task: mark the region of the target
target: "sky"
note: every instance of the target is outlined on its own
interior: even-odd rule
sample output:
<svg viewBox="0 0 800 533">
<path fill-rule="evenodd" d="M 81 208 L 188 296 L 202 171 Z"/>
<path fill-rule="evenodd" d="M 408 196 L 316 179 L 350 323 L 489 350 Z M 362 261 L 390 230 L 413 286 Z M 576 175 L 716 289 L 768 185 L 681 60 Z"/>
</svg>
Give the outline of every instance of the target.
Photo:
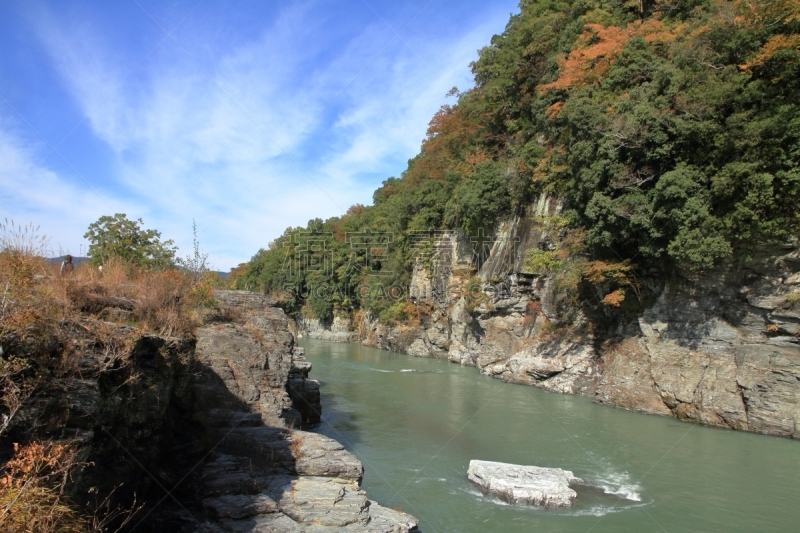
<svg viewBox="0 0 800 533">
<path fill-rule="evenodd" d="M 502 32 L 511 14 L 518 12 L 517 0 L 394 0 L 242 1 L 187 0 L 49 1 L 16 0 L 0 2 L 0 220 L 34 224 L 48 237 L 52 254 L 86 255 L 86 228 L 104 214 L 124 213 L 176 242 L 183 257 L 192 250 L 192 222 L 196 220 L 199 244 L 215 269 L 226 271 L 247 260 L 290 227 L 303 226 L 311 219 L 342 215 L 352 204 L 371 205 L 373 191 L 388 177 L 399 176 L 419 149 L 431 117 L 442 105 L 455 102 L 446 95 L 453 86 L 463 90 L 474 86 L 469 65 L 494 34 Z"/>
</svg>

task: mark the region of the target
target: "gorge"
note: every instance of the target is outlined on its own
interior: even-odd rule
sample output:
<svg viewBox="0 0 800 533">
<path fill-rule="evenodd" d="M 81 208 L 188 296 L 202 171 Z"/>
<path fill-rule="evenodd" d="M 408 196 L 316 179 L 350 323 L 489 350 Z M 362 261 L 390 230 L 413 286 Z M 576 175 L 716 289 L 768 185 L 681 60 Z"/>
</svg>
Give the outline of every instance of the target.
<svg viewBox="0 0 800 533">
<path fill-rule="evenodd" d="M 473 294 L 463 294 L 466 281 L 475 266 L 475 247 L 459 233 L 443 234 L 437 244 L 441 250 L 434 278 L 419 263 L 412 272 L 409 295 L 422 310 L 415 324 L 388 325 L 362 314 L 358 323 L 340 316 L 327 325 L 298 316 L 297 332 L 311 338 L 354 342 L 420 357 L 434 357 L 477 368 L 483 374 L 508 382 L 537 386 L 553 392 L 587 395 L 599 403 L 647 413 L 665 415 L 715 426 L 800 438 L 800 418 L 800 250 L 795 247 L 773 249 L 737 266 L 727 265 L 690 278 L 678 277 L 660 287 L 653 287 L 650 303 L 640 314 L 622 322 L 601 342 L 590 330 L 590 318 L 584 317 L 563 331 L 547 331 L 567 296 L 554 275 L 527 275 L 518 250 L 536 248 L 549 238 L 545 217 L 556 215 L 562 206 L 554 198 L 545 198 L 530 207 L 526 215 L 500 225 L 500 231 L 488 241 L 493 244 L 476 274 L 480 282 Z"/>
<path fill-rule="evenodd" d="M 384 506 L 398 507 L 418 518 L 420 531 L 472 533 L 533 531 L 627 533 L 670 531 L 793 531 L 800 515 L 795 503 L 800 493 L 794 472 L 800 465 L 796 441 L 738 431 L 711 428 L 658 416 L 648 416 L 595 404 L 585 397 L 551 393 L 534 387 L 504 383 L 481 375 L 474 369 L 431 358 L 417 358 L 356 344 L 304 339 L 300 341 L 322 382 L 323 421 L 318 430 L 342 443 L 365 464 L 364 489 Z M 577 495 L 572 508 L 538 509 L 485 496 L 466 476 L 472 460 L 490 461 L 565 469 L 601 490 L 575 484 Z"/>
</svg>

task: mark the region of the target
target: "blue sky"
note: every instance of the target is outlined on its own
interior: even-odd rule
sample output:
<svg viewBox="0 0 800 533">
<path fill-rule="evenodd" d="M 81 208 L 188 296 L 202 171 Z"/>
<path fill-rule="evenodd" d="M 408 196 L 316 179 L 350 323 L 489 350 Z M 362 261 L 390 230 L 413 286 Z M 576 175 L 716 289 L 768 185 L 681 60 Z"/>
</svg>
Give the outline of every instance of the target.
<svg viewBox="0 0 800 533">
<path fill-rule="evenodd" d="M 190 251 L 192 218 L 197 220 L 200 244 L 216 269 L 226 270 L 246 260 L 290 226 L 304 225 L 310 218 L 340 215 L 353 203 L 370 204 L 373 190 L 388 176 L 398 176 L 418 151 L 433 112 L 449 101 L 445 95 L 454 85 L 463 90 L 472 86 L 469 63 L 518 9 L 515 0 L 412 0 L 408 2 L 368 0 L 273 1 L 125 0 L 101 2 L 19 0 L 0 3 L 0 216 L 22 224 L 33 222 L 49 237 L 53 252 L 80 253 L 87 226 L 102 215 L 123 212 L 177 242 L 183 256 Z"/>
</svg>

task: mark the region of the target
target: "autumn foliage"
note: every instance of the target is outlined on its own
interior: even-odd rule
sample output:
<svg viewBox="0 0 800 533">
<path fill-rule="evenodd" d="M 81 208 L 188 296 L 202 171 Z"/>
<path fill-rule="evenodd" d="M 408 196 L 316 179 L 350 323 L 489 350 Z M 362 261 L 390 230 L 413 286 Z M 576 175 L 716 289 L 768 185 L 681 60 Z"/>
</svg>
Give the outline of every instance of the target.
<svg viewBox="0 0 800 533">
<path fill-rule="evenodd" d="M 347 270 L 349 251 L 344 235 L 368 227 L 390 232 L 398 238 L 382 264 L 387 284 L 407 284 L 415 263 L 412 232 L 445 229 L 464 232 L 469 237 L 490 233 L 502 222 L 527 216 L 533 203 L 545 193 L 562 201 L 569 226 L 558 231 L 580 237 L 580 247 L 540 247 L 522 251 L 528 273 L 565 276 L 565 286 L 592 285 L 605 312 L 642 302 L 639 280 L 643 274 L 663 278 L 682 272 L 698 272 L 757 253 L 759 247 L 795 242 L 800 231 L 800 103 L 800 2 L 796 0 L 653 0 L 631 1 L 525 0 L 502 33 L 494 36 L 471 65 L 476 85 L 467 91 L 450 91 L 458 100 L 442 107 L 432 118 L 419 154 L 411 159 L 401 176 L 387 178 L 374 194 L 374 206 L 325 221 L 315 220 L 301 230 L 324 232 L 334 267 L 329 274 L 283 271 L 288 232 L 278 246 L 258 252 L 240 280 L 240 287 L 258 287 L 268 292 L 289 285 L 299 294 L 315 283 L 343 289 L 365 281 Z M 395 304 L 385 298 L 357 296 L 317 307 L 317 317 L 329 321 L 335 310 L 367 309 L 377 317 Z M 287 309 L 298 310 L 306 304 L 299 297 Z"/>
<path fill-rule="evenodd" d="M 72 471 L 76 466 L 76 451 L 67 445 L 48 443 L 32 443 L 25 446 L 14 444 L 14 456 L 3 465 L 0 476 L 0 530 L 10 533 L 85 533 L 89 531 L 89 518 L 79 515 L 69 503 L 64 494 L 66 484 Z"/>
</svg>

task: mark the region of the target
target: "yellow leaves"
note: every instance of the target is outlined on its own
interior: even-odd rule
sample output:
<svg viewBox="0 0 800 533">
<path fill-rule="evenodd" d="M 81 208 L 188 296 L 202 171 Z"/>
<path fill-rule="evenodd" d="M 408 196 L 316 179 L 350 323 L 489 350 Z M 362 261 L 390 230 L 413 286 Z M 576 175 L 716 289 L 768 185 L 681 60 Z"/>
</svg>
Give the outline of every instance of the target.
<svg viewBox="0 0 800 533">
<path fill-rule="evenodd" d="M 793 49 L 800 49 L 800 34 L 786 35 L 782 34 L 778 34 L 772 36 L 764 45 L 759 52 L 754 58 L 739 66 L 745 70 L 749 70 L 764 63 L 770 59 L 778 52 L 782 50 Z"/>
</svg>

